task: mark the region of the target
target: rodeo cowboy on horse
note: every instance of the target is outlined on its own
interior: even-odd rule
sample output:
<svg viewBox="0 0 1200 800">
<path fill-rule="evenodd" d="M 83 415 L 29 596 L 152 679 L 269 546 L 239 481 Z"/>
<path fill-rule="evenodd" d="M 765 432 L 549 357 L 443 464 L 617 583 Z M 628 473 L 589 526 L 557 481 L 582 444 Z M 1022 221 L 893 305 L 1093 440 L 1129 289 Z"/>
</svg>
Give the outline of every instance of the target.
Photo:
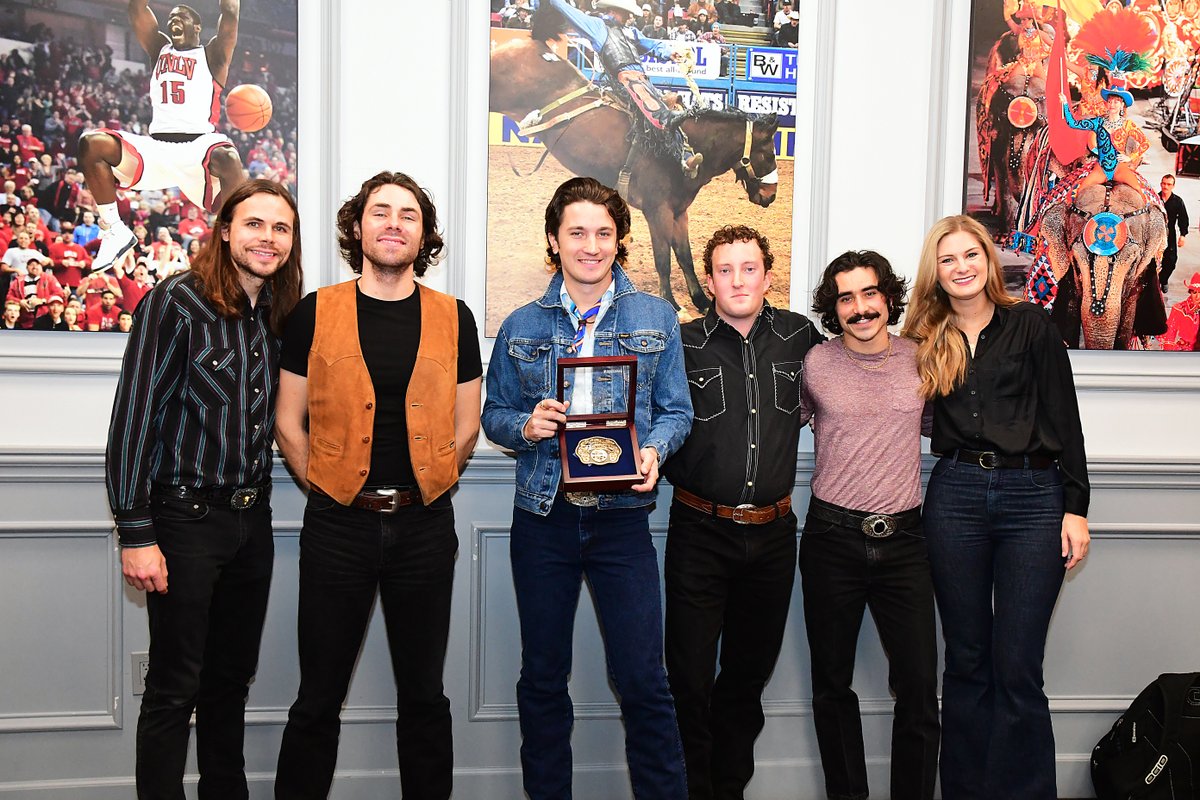
<svg viewBox="0 0 1200 800">
<path fill-rule="evenodd" d="M 679 125 L 687 112 L 670 109 L 659 91 L 649 80 L 641 64 L 641 53 L 651 53 L 660 58 L 678 61 L 687 55 L 677 50 L 673 43 L 646 38 L 630 22 L 639 18 L 642 9 L 635 0 L 596 0 L 595 7 L 607 13 L 602 17 L 590 16 L 572 6 L 565 0 L 543 0 L 543 6 L 548 5 L 560 13 L 571 27 L 590 43 L 600 60 L 614 87 L 619 87 L 647 122 L 643 127 L 654 143 L 678 162 L 686 178 L 695 178 L 704 155 L 693 151 Z M 526 119 L 522 124 L 537 123 L 538 119 Z"/>
</svg>

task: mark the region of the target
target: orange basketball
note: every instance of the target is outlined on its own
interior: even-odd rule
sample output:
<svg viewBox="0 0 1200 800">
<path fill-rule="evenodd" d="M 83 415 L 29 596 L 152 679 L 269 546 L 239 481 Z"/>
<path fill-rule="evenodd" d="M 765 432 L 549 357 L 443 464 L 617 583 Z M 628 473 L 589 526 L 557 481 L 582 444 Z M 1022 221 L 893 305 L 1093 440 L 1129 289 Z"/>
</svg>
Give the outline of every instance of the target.
<svg viewBox="0 0 1200 800">
<path fill-rule="evenodd" d="M 234 127 L 246 132 L 258 131 L 268 124 L 272 115 L 272 103 L 269 94 L 262 88 L 253 84 L 243 84 L 236 87 L 228 93 L 226 100 L 226 117 Z"/>
</svg>

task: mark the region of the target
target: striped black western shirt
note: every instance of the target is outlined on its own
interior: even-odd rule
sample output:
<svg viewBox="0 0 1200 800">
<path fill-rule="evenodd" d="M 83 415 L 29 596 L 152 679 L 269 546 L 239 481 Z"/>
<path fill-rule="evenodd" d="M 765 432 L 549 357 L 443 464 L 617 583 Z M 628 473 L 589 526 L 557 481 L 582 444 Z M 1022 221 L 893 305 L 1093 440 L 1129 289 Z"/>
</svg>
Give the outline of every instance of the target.
<svg viewBox="0 0 1200 800">
<path fill-rule="evenodd" d="M 194 273 L 186 273 L 164 280 L 140 302 L 125 353 L 113 408 L 106 459 L 106 476 L 109 499 L 122 546 L 141 546 L 156 543 L 150 509 L 150 483 L 206 489 L 258 485 L 270 480 L 275 397 L 278 384 L 279 342 L 269 328 L 269 287 L 264 287 L 253 310 L 247 301 L 241 318 L 222 318 L 197 287 Z"/>
</svg>

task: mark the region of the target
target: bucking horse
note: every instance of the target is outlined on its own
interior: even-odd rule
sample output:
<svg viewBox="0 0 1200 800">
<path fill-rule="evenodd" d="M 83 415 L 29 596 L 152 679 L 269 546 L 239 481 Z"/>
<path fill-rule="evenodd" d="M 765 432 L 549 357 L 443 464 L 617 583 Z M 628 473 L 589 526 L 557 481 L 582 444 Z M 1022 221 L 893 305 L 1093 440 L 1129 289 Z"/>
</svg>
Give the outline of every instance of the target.
<svg viewBox="0 0 1200 800">
<path fill-rule="evenodd" d="M 766 208 L 776 199 L 777 175 L 774 140 L 778 124 L 775 114 L 759 115 L 697 107 L 689 111 L 680 125 L 694 149 L 705 156 L 696 179 L 687 179 L 675 162 L 638 143 L 635 117 L 604 90 L 590 82 L 572 65 L 555 54 L 546 43 L 559 33 L 539 24 L 536 14 L 533 39 L 515 39 L 495 48 L 491 58 L 490 108 L 520 124 L 536 111 L 544 111 L 537 135 L 553 157 L 574 174 L 590 176 L 616 188 L 626 173 L 629 183 L 620 187 L 630 205 L 641 210 L 648 223 L 661 296 L 679 310 L 670 283 L 672 251 L 683 273 L 692 303 L 703 314 L 710 303 L 696 274 L 688 230 L 688 210 L 702 188 L 716 177 L 732 169 L 751 202 Z"/>
</svg>

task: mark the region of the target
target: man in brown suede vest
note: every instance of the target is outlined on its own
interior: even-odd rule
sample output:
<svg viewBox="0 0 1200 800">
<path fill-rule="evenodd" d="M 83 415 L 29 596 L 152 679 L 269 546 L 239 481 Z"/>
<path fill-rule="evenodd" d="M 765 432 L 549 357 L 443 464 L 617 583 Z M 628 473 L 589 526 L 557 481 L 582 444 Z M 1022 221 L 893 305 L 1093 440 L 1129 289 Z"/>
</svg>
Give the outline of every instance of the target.
<svg viewBox="0 0 1200 800">
<path fill-rule="evenodd" d="M 284 332 L 276 439 L 295 477 L 309 491 L 301 538 L 298 636 L 301 683 L 283 738 L 275 786 L 277 798 L 325 798 L 329 793 L 337 758 L 340 714 L 377 591 L 380 595 L 397 689 L 397 747 L 403 796 L 448 799 L 452 784 L 451 718 L 442 678 L 448 634 L 453 573 L 458 544 L 449 494 L 473 448 L 479 431 L 481 365 L 475 320 L 464 303 L 415 283 L 442 251 L 435 210 L 428 193 L 405 174 L 382 172 L 365 182 L 338 212 L 339 246 L 359 279 L 321 289 L 300 301 Z"/>
</svg>

